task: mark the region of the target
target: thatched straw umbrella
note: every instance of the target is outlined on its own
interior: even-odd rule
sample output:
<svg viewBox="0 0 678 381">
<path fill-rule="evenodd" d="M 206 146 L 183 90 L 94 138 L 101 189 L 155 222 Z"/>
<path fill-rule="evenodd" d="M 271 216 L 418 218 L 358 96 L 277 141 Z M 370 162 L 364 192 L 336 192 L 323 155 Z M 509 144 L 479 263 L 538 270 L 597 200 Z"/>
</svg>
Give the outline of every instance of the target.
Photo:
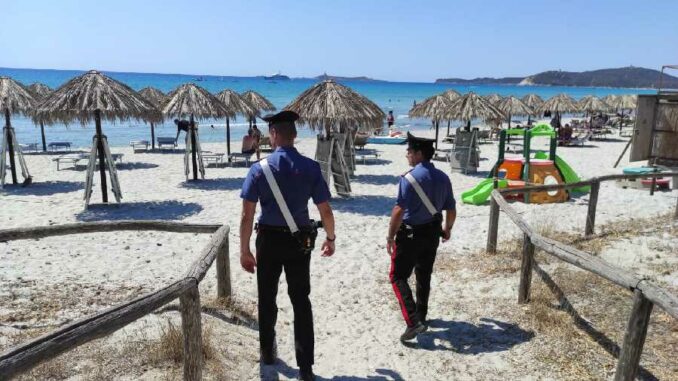
<svg viewBox="0 0 678 381">
<path fill-rule="evenodd" d="M 606 103 L 620 112 L 620 132 L 622 127 L 625 109 L 633 109 L 636 107 L 637 95 L 625 94 L 627 95 L 609 95 L 603 99 L 608 98 L 610 102 L 606 102 Z"/>
<path fill-rule="evenodd" d="M 544 102 L 542 98 L 539 96 L 535 94 L 527 94 L 521 99 L 523 103 L 529 107 L 536 113 L 537 111 Z M 528 115 L 528 126 L 531 125 L 531 115 Z"/>
<path fill-rule="evenodd" d="M 327 80 L 318 83 L 306 90 L 283 109 L 296 112 L 300 117 L 299 122 L 308 126 L 313 130 L 318 129 L 323 130 L 326 136 L 330 136 L 331 131 L 340 132 L 346 132 L 350 129 L 374 130 L 382 127 L 385 114 L 376 104 L 348 87 L 332 80 Z"/>
<path fill-rule="evenodd" d="M 482 97 L 496 107 L 497 105 L 503 98 L 502 96 L 496 93 L 491 94 L 487 95 L 486 95 Z"/>
<path fill-rule="evenodd" d="M 156 88 L 152 87 L 145 87 L 138 92 L 159 110 L 167 99 L 167 96 L 160 90 Z M 154 122 L 150 122 L 151 130 L 151 140 L 152 150 L 155 150 L 155 143 Z"/>
<path fill-rule="evenodd" d="M 188 83 L 180 86 L 168 94 L 168 98 L 161 110 L 163 114 L 169 117 L 180 117 L 190 116 L 190 130 L 191 156 L 193 171 L 193 180 L 198 180 L 198 169 L 197 158 L 195 118 L 200 120 L 210 118 L 222 118 L 228 116 L 234 116 L 218 98 L 210 93 L 206 90 L 192 83 Z"/>
<path fill-rule="evenodd" d="M 471 121 L 472 119 L 495 120 L 501 120 L 505 117 L 503 112 L 484 98 L 478 95 L 473 92 L 469 92 L 461 97 L 453 103 L 451 110 L 452 118 L 454 120 L 460 120 L 466 122 L 466 130 L 470 132 Z"/>
<path fill-rule="evenodd" d="M 240 95 L 253 107 L 259 112 L 268 111 L 275 111 L 276 107 L 267 99 L 260 94 L 252 90 L 248 90 Z M 256 120 L 254 114 L 249 117 L 250 128 L 252 127 L 252 123 Z"/>
<path fill-rule="evenodd" d="M 424 118 L 433 119 L 435 122 L 435 148 L 437 151 L 438 145 L 439 125 L 439 121 L 447 119 L 448 120 L 455 119 L 452 117 L 451 110 L 454 103 L 447 95 L 438 94 L 426 99 L 412 108 L 408 113 L 410 117 Z"/>
<path fill-rule="evenodd" d="M 249 119 L 256 116 L 258 112 L 249 102 L 236 92 L 229 89 L 225 89 L 216 95 L 216 96 L 234 116 L 238 114 L 245 116 Z M 227 153 L 230 162 L 230 155 L 231 151 L 230 144 L 230 116 L 226 116 L 226 131 Z"/>
<path fill-rule="evenodd" d="M 534 113 L 532 109 L 519 99 L 513 96 L 508 96 L 497 103 L 497 107 L 507 115 L 508 119 L 508 128 L 512 127 L 511 126 L 511 115 L 530 115 Z"/>
<path fill-rule="evenodd" d="M 539 112 L 543 112 L 549 110 L 556 113 L 557 127 L 560 127 L 561 114 L 569 112 L 575 112 L 579 111 L 579 107 L 577 106 L 577 102 L 567 94 L 562 93 L 557 95 L 550 98 L 542 104 L 538 110 Z"/>
<path fill-rule="evenodd" d="M 102 131 L 101 120 L 105 119 L 113 122 L 133 119 L 148 122 L 160 121 L 162 117 L 157 109 L 151 103 L 128 86 L 97 71 L 92 70 L 67 82 L 40 103 L 34 115 L 34 120 L 41 121 L 49 125 L 57 123 L 68 124 L 78 120 L 83 126 L 94 119 L 96 130 L 96 134 L 93 139 L 99 159 L 99 169 L 101 181 L 102 199 L 104 203 L 108 203 L 106 172 L 106 155 L 107 143 Z M 114 186 L 117 182 L 117 173 L 112 165 L 111 177 Z M 121 197 L 120 193 L 115 192 L 117 200 Z M 96 156 L 90 159 L 95 160 Z"/>
<path fill-rule="evenodd" d="M 454 90 L 450 89 L 447 90 L 440 95 L 442 95 L 446 97 L 452 101 L 454 101 L 460 97 L 461 95 L 460 93 Z M 450 132 L 450 121 L 448 118 L 447 129 L 447 136 L 449 136 Z"/>
<path fill-rule="evenodd" d="M 610 109 L 610 106 L 600 99 L 592 95 L 581 98 L 578 102 L 578 106 L 581 111 L 584 111 L 589 114 L 589 129 L 592 125 L 593 112 L 600 111 L 606 111 Z"/>
<path fill-rule="evenodd" d="M 35 108 L 36 101 L 31 93 L 20 83 L 8 77 L 0 77 L 0 109 L 4 110 L 5 120 L 5 127 L 3 130 L 3 135 L 6 142 L 6 148 L 9 152 L 9 160 L 12 179 L 13 184 L 17 184 L 14 149 L 14 145 L 18 143 L 14 141 L 14 133 L 11 125 L 10 116 L 12 114 L 28 115 Z M 4 166 L 5 155 L 3 150 L 1 159 L 0 157 L 0 165 Z M 0 181 L 4 184 L 4 167 L 1 169 L 3 177 Z M 30 177 L 30 174 L 24 173 L 27 181 Z"/>
<path fill-rule="evenodd" d="M 53 89 L 39 82 L 36 82 L 27 87 L 31 93 L 36 101 L 40 102 L 52 93 Z M 42 142 L 43 152 L 47 151 L 46 139 L 44 127 L 44 122 L 39 122 L 40 127 L 41 131 L 41 138 Z"/>
</svg>

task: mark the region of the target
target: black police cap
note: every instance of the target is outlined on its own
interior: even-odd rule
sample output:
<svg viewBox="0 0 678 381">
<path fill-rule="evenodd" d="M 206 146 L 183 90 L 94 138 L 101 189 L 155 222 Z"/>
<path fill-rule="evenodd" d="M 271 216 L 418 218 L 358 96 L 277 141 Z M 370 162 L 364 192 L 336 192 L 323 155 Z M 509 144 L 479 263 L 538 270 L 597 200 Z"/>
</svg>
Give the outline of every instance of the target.
<svg viewBox="0 0 678 381">
<path fill-rule="evenodd" d="M 420 151 L 427 149 L 431 149 L 432 151 L 435 139 L 431 139 L 427 138 L 417 137 L 408 132 L 407 137 L 408 148 L 413 150 Z"/>
<path fill-rule="evenodd" d="M 262 119 L 270 124 L 270 125 L 283 122 L 294 122 L 299 119 L 299 115 L 293 111 L 285 110 L 275 114 L 269 114 L 262 117 Z"/>
</svg>

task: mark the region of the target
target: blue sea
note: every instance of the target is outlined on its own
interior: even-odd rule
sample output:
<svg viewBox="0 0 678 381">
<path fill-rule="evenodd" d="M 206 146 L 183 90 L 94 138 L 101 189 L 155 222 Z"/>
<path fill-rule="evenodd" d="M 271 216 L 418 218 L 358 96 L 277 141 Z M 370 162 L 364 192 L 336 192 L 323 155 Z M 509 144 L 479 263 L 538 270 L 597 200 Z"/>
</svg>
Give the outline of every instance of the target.
<svg viewBox="0 0 678 381">
<path fill-rule="evenodd" d="M 413 104 L 450 88 L 462 93 L 472 91 L 482 95 L 497 93 L 503 96 L 512 95 L 521 97 L 529 93 L 535 93 L 545 99 L 560 93 L 566 93 L 576 99 L 587 95 L 604 96 L 610 94 L 630 94 L 653 93 L 655 90 L 606 88 L 488 85 L 462 86 L 428 83 L 344 81 L 344 84 L 372 100 L 386 112 L 392 110 L 396 116 L 396 125 L 403 129 L 429 129 L 430 120 L 411 119 L 406 115 Z M 169 74 L 106 72 L 104 73 L 124 83 L 136 90 L 152 85 L 166 93 L 186 82 L 193 82 L 216 94 L 226 88 L 239 92 L 254 90 L 268 98 L 279 110 L 317 81 L 310 79 L 298 79 L 270 81 L 260 77 L 245 77 Z M 36 82 L 41 82 L 55 89 L 84 71 L 21 69 L 0 68 L 0 76 L 9 76 L 27 85 Z M 103 129 L 112 146 L 126 146 L 132 140 L 150 140 L 150 127 L 142 122 L 126 121 L 113 124 L 105 122 Z M 78 122 L 70 125 L 60 125 L 46 126 L 47 141 L 69 141 L 76 147 L 86 147 L 90 145 L 94 129 L 92 125 L 82 127 Z M 40 129 L 27 118 L 13 116 L 12 120 L 19 142 L 23 144 L 40 142 Z M 201 141 L 214 142 L 225 142 L 225 120 L 205 120 L 200 122 Z M 233 138 L 246 133 L 247 125 L 245 119 L 241 117 L 231 124 Z M 156 136 L 175 136 L 176 130 L 172 121 L 156 127 Z M 308 137 L 317 134 L 301 126 L 299 136 Z M 195 81 L 199 76 L 203 81 Z"/>
</svg>

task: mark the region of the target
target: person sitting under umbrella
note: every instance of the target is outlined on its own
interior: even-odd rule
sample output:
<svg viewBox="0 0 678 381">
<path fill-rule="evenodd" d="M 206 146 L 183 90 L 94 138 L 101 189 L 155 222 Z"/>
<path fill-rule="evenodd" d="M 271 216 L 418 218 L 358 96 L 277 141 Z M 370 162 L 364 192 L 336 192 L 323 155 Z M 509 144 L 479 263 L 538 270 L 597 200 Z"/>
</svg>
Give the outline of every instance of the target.
<svg viewBox="0 0 678 381">
<path fill-rule="evenodd" d="M 177 140 L 179 136 L 181 131 L 188 133 L 190 127 L 190 123 L 188 120 L 184 120 L 174 119 L 174 122 L 177 126 L 177 134 L 175 140 L 176 141 Z"/>
</svg>

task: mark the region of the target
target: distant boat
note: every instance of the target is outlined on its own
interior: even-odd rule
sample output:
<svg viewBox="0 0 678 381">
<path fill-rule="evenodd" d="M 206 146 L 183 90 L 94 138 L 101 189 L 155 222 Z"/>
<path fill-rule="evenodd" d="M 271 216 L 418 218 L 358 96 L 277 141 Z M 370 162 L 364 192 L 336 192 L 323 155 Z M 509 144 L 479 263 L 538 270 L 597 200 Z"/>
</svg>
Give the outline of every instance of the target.
<svg viewBox="0 0 678 381">
<path fill-rule="evenodd" d="M 198 77 L 197 77 L 193 80 L 198 81 L 203 81 L 205 80 L 204 77 L 200 76 Z"/>
<path fill-rule="evenodd" d="M 283 75 L 279 72 L 277 72 L 277 73 L 270 76 L 264 76 L 264 79 L 273 81 L 274 80 L 290 80 L 289 76 Z"/>
</svg>

